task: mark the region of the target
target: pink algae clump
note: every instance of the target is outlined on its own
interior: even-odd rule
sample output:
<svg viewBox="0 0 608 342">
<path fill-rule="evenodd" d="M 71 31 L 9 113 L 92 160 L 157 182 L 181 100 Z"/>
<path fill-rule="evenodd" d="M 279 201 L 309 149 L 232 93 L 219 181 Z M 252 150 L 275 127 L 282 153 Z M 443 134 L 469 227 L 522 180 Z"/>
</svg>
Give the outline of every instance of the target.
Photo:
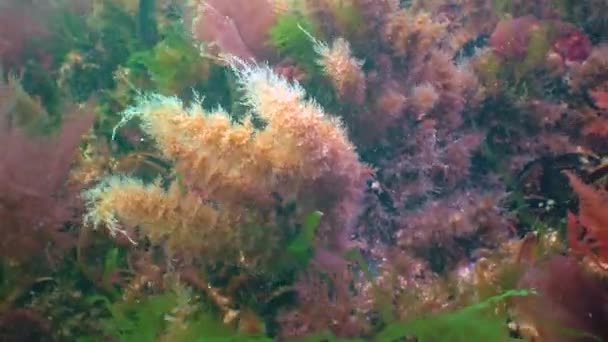
<svg viewBox="0 0 608 342">
<path fill-rule="evenodd" d="M 498 54 L 506 58 L 522 58 L 526 56 L 533 30 L 537 29 L 541 22 L 533 16 L 526 16 L 512 19 L 507 19 L 499 22 L 490 38 L 489 43 L 493 50 Z"/>
<path fill-rule="evenodd" d="M 49 33 L 46 27 L 44 8 L 33 10 L 25 2 L 9 1 L 0 2 L 0 45 L 0 64 L 6 70 L 11 68 L 20 67 L 29 42 L 36 38 L 46 37 Z M 41 51 L 36 51 L 44 64 L 48 65 L 49 55 Z"/>
<path fill-rule="evenodd" d="M 592 46 L 591 42 L 584 32 L 571 24 L 557 20 L 542 21 L 531 15 L 510 19 L 506 19 L 499 22 L 496 27 L 490 38 L 489 43 L 494 52 L 505 58 L 523 59 L 527 55 L 534 32 L 547 24 L 553 32 L 546 37 L 550 42 L 552 50 L 558 54 L 565 62 L 582 62 L 590 55 Z"/>
<path fill-rule="evenodd" d="M 71 242 L 69 235 L 63 232 L 63 226 L 74 218 L 74 210 L 78 208 L 77 193 L 66 185 L 71 168 L 71 164 L 83 135 L 92 125 L 94 117 L 87 109 L 74 108 L 71 114 L 66 117 L 58 134 L 51 137 L 41 136 L 31 137 L 22 129 L 11 124 L 11 107 L 8 103 L 11 99 L 8 87 L 0 84 L 0 232 L 3 238 L 0 242 L 0 256 L 17 262 L 25 261 L 42 254 L 47 246 L 68 247 Z"/>
<path fill-rule="evenodd" d="M 566 27 L 556 39 L 553 45 L 553 49 L 567 62 L 581 62 L 587 59 L 591 52 L 592 46 L 591 42 L 587 36 L 581 31 L 573 27 Z"/>
<path fill-rule="evenodd" d="M 593 99 L 596 106 L 601 109 L 608 109 L 608 91 L 594 90 L 595 91 L 590 91 L 590 95 Z"/>
<path fill-rule="evenodd" d="M 219 52 L 236 56 L 245 60 L 254 59 L 265 59 L 273 56 L 274 52 L 268 44 L 268 31 L 275 24 L 276 16 L 271 3 L 266 0 L 229 1 L 207 0 L 197 0 L 193 9 L 194 15 L 192 23 L 192 31 L 195 38 L 219 48 Z"/>
</svg>

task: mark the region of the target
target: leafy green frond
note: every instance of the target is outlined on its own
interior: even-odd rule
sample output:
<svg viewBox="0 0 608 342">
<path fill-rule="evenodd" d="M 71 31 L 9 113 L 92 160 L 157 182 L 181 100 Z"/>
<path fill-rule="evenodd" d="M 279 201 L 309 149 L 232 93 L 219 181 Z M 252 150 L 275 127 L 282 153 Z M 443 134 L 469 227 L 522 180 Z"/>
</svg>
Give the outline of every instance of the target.
<svg viewBox="0 0 608 342">
<path fill-rule="evenodd" d="M 314 36 L 318 31 L 312 21 L 301 14 L 296 12 L 290 12 L 279 17 L 276 23 L 270 30 L 270 44 L 280 52 L 281 54 L 292 58 L 299 63 L 310 72 L 317 68 L 316 64 L 317 55 L 313 47 L 313 42 L 309 37 L 309 33 Z"/>
<path fill-rule="evenodd" d="M 438 341 L 451 342 L 465 341 L 470 342 L 495 341 L 510 341 L 506 323 L 507 317 L 495 314 L 491 309 L 497 303 L 514 296 L 526 296 L 532 294 L 531 290 L 510 290 L 481 302 L 456 311 L 448 312 L 426 317 L 421 317 L 405 323 L 399 322 L 391 323 L 376 337 L 374 341 L 395 341 L 408 336 L 415 336 L 417 341 L 426 342 Z"/>
</svg>

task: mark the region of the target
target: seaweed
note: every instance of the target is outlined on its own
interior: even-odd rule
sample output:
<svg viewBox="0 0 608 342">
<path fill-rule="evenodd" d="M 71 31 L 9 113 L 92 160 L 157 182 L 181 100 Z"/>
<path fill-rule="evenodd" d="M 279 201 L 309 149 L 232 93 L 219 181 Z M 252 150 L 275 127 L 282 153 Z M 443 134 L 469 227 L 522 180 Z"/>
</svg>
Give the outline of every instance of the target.
<svg viewBox="0 0 608 342">
<path fill-rule="evenodd" d="M 122 301 L 116 302 L 110 302 L 107 298 L 99 296 L 91 297 L 90 302 L 102 302 L 110 313 L 110 318 L 103 321 L 103 328 L 106 334 L 115 338 L 119 341 L 131 341 L 154 342 L 159 340 L 176 341 L 224 342 L 255 341 L 264 342 L 273 340 L 262 335 L 249 333 L 240 331 L 218 320 L 212 311 L 203 309 L 193 312 L 188 303 L 190 293 L 183 288 L 165 292 L 158 295 L 149 296 L 137 302 Z"/>
<path fill-rule="evenodd" d="M 307 72 L 318 72 L 319 68 L 316 61 L 317 55 L 313 47 L 313 41 L 309 38 L 311 34 L 316 36 L 319 32 L 313 22 L 301 14 L 296 12 L 289 12 L 279 17 L 276 23 L 270 30 L 270 44 L 279 51 L 282 55 L 292 58 L 304 67 Z"/>
<path fill-rule="evenodd" d="M 155 14 L 156 0 L 139 0 L 139 6 L 137 16 L 137 29 L 139 38 L 144 45 L 148 47 L 152 47 L 157 43 L 158 39 L 158 32 L 156 18 Z"/>
<path fill-rule="evenodd" d="M 160 335 L 164 327 L 165 317 L 177 304 L 177 298 L 175 293 L 168 292 L 163 294 L 155 296 L 150 296 L 138 302 L 119 302 L 111 303 L 107 298 L 99 296 L 92 296 L 88 301 L 95 302 L 99 301 L 105 304 L 106 308 L 111 313 L 111 318 L 104 321 L 102 325 L 104 330 L 108 335 L 116 337 L 120 341 L 131 341 L 135 339 L 142 342 L 155 341 Z"/>
<path fill-rule="evenodd" d="M 485 341 L 514 341 L 515 339 L 509 337 L 507 326 L 508 317 L 494 313 L 490 310 L 496 304 L 514 296 L 527 296 L 534 293 L 530 290 L 511 290 L 487 299 L 483 301 L 455 311 L 441 313 L 434 315 L 416 318 L 408 322 L 396 322 L 389 324 L 375 337 L 374 341 L 397 341 L 402 338 L 415 336 L 416 340 L 422 342 L 443 341 L 447 342 L 468 341 L 480 342 Z"/>
<path fill-rule="evenodd" d="M 206 60 L 202 59 L 199 52 L 196 48 L 191 40 L 186 36 L 184 32 L 175 27 L 168 31 L 163 39 L 150 50 L 143 50 L 132 55 L 127 63 L 134 73 L 144 72 L 151 82 L 149 87 L 167 95 L 172 94 L 181 94 L 189 87 L 204 79 L 208 73 Z"/>
<path fill-rule="evenodd" d="M 5 0 L 0 11 L 16 4 L 43 29 L 25 33 L 29 23 L 9 14 L 0 34 L 0 52 L 15 51 L 2 63 L 4 80 L 14 81 L 16 72 L 22 85 L 0 84 L 0 228 L 4 235 L 0 243 L 0 339 L 147 341 L 441 341 L 508 341 L 531 324 L 540 337 L 604 337 L 604 306 L 607 251 L 598 194 L 605 195 L 605 180 L 590 181 L 577 172 L 583 184 L 573 184 L 580 201 L 570 190 L 555 157 L 576 149 L 600 154 L 584 128 L 594 126 L 600 138 L 605 108 L 593 96 L 605 91 L 606 62 L 601 58 L 607 23 L 601 0 L 489 1 L 289 0 L 263 1 L 265 8 L 234 6 L 211 23 L 204 11 L 230 2 L 214 1 L 98 0 L 59 0 L 48 2 Z M 126 230 L 137 246 L 120 237 L 114 240 L 82 222 L 79 186 L 91 187 L 104 176 L 125 174 L 170 195 L 165 204 L 112 228 Z M 180 151 L 201 136 L 215 137 L 174 158 L 157 152 L 148 126 L 136 120 L 111 139 L 122 112 L 146 92 L 159 93 L 185 103 L 182 115 L 171 118 L 159 111 L 167 126 L 166 151 Z M 265 118 L 248 92 L 264 90 L 259 77 L 242 84 L 248 62 L 229 66 L 218 41 L 230 43 L 232 36 L 244 40 L 237 50 L 263 69 L 261 75 L 290 91 L 267 88 L 263 99 L 276 115 L 298 110 L 284 125 L 299 130 L 284 135 L 261 133 L 284 127 Z M 512 27 L 513 54 L 505 54 L 488 38 L 498 21 L 528 17 L 530 27 Z M 514 172 L 532 158 L 552 167 L 541 167 L 538 192 L 531 192 Z M 327 148 L 346 135 L 352 164 L 330 164 L 331 160 L 347 155 Z M 344 46 L 343 65 L 333 74 L 323 50 Z M 417 88 L 432 85 L 433 105 L 418 114 Z M 337 76 L 365 87 L 354 102 L 337 82 Z M 321 106 L 338 135 L 312 127 Z M 96 105 L 66 118 L 67 104 L 87 102 L 92 97 Z M 359 172 L 355 160 L 371 161 L 378 170 L 362 170 L 361 179 L 341 180 Z M 196 33 L 205 24 L 216 25 L 215 44 Z M 254 154 L 239 153 L 235 143 L 247 144 L 261 136 Z M 311 181 L 265 175 L 311 172 Z M 120 191 L 106 205 L 137 202 Z M 177 220 L 173 230 L 152 222 L 160 216 Z M 185 222 L 204 207 L 211 213 L 208 220 Z M 312 152 L 288 152 L 306 138 Z M 226 222 L 215 220 L 215 213 L 228 213 Z M 401 54 L 396 51 L 394 39 L 405 45 Z M 557 254 L 570 254 L 569 260 L 552 259 Z M 595 57 L 583 62 L 591 48 Z M 324 176 L 339 171 L 338 179 Z M 225 184 L 244 182 L 233 189 Z M 398 25 L 400 12 L 407 21 Z M 213 117 L 227 110 L 226 118 Z M 78 147 L 86 131 L 86 144 Z"/>
<path fill-rule="evenodd" d="M 289 244 L 286 250 L 297 263 L 307 265 L 312 255 L 312 248 L 315 235 L 316 232 L 323 214 L 319 211 L 315 211 L 307 216 L 298 234 Z"/>
</svg>

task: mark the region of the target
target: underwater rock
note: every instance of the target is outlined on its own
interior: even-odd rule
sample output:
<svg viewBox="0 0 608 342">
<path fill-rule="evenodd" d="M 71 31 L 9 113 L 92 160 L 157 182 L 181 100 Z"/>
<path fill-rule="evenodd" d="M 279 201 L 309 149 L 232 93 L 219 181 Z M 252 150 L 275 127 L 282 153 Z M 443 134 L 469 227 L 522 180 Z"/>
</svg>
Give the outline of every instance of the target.
<svg viewBox="0 0 608 342">
<path fill-rule="evenodd" d="M 37 341 L 39 342 L 52 341 L 51 334 L 51 329 L 49 323 L 38 314 L 30 310 L 24 309 L 17 309 L 0 317 L 0 341 L 7 342 L 18 342 Z"/>
</svg>

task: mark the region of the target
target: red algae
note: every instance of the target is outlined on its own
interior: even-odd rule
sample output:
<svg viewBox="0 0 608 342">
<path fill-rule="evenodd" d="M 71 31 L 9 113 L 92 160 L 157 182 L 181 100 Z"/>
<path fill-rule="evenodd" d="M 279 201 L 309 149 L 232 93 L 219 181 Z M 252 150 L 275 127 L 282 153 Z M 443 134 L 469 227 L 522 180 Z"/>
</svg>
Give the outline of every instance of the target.
<svg viewBox="0 0 608 342">
<path fill-rule="evenodd" d="M 23 62 L 28 44 L 34 39 L 42 39 L 49 36 L 49 32 L 47 26 L 47 19 L 44 13 L 44 7 L 32 9 L 26 2 L 10 0 L 0 4 L 0 21 L 2 24 L 0 28 L 0 60 L 6 69 L 17 69 L 21 67 Z M 48 54 L 41 51 L 37 51 L 41 58 L 49 58 Z M 48 61 L 46 66 L 48 67 Z"/>
<path fill-rule="evenodd" d="M 526 271 L 519 283 L 520 288 L 534 289 L 535 294 L 514 299 L 517 317 L 522 323 L 532 326 L 539 341 L 564 342 L 605 341 L 608 337 L 608 328 L 605 323 L 608 318 L 608 291 L 596 278 L 585 272 L 579 263 L 572 258 L 563 256 L 556 256 L 547 261 L 541 262 Z"/>
<path fill-rule="evenodd" d="M 594 101 L 595 105 L 601 109 L 605 109 L 604 110 L 608 109 L 608 91 L 597 90 L 593 90 L 589 92 Z"/>
<path fill-rule="evenodd" d="M 12 329 L 53 334 L 56 340 L 76 340 L 87 335 L 106 340 L 127 340 L 141 309 L 159 318 L 152 339 L 181 342 L 198 333 L 199 318 L 246 339 L 248 332 L 280 339 L 314 334 L 371 340 L 404 320 L 464 307 L 515 287 L 537 292 L 499 304 L 496 333 L 507 339 L 507 327 L 533 326 L 536 335 L 522 336 L 529 341 L 587 341 L 587 337 L 564 335 L 565 330 L 607 338 L 608 195 L 606 185 L 608 142 L 608 45 L 603 44 L 606 21 L 587 11 L 601 0 L 572 1 L 568 14 L 553 1 L 431 0 L 191 0 L 187 5 L 174 1 L 101 1 L 69 0 L 52 2 L 54 24 L 49 26 L 44 1 L 7 0 L 0 8 L 0 57 L 4 73 L 18 74 L 37 111 L 51 105 L 57 135 L 30 135 L 15 112 L 27 106 L 15 100 L 16 90 L 0 84 L 0 257 L 0 279 L 12 294 L 0 310 L 0 341 L 4 336 L 35 339 Z M 97 106 L 74 109 L 74 115 L 59 116 L 60 107 L 99 93 Z M 4 281 L 4 265 L 26 272 L 12 285 Z M 154 313 L 146 303 L 178 297 Z M 176 95 L 162 85 L 178 80 L 183 87 Z M 195 80 L 182 75 L 199 72 L 202 64 L 207 72 Z M 77 195 L 85 185 L 86 211 Z M 124 307 L 134 311 L 120 317 L 110 317 Z M 160 41 L 144 38 L 149 27 Z M 37 319 L 52 316 L 52 328 Z M 43 44 L 49 53 L 31 51 Z M 33 283 L 43 269 L 42 283 Z M 59 267 L 46 267 L 52 258 Z"/>
<path fill-rule="evenodd" d="M 63 225 L 74 218 L 76 205 L 77 191 L 67 189 L 66 183 L 75 155 L 83 134 L 91 127 L 94 116 L 85 109 L 74 109 L 65 120 L 58 136 L 48 137 L 39 136 L 35 137 L 28 136 L 22 129 L 11 125 L 10 112 L 1 113 L 0 122 L 0 229 L 3 237 L 0 241 L 0 255 L 20 261 L 24 261 L 44 253 L 46 246 L 51 243 L 57 243 L 57 250 L 63 250 L 71 239 L 62 230 Z"/>
<path fill-rule="evenodd" d="M 601 267 L 608 268 L 608 193 L 598 189 L 590 185 L 585 184 L 577 177 L 571 173 L 567 172 L 570 184 L 579 199 L 579 210 L 577 218 L 570 212 L 568 219 L 568 234 L 569 246 L 575 253 L 593 257 Z"/>
<path fill-rule="evenodd" d="M 532 15 L 511 19 L 506 19 L 499 22 L 496 27 L 489 40 L 489 44 L 496 53 L 506 58 L 511 58 L 520 59 L 526 56 L 533 30 L 538 29 L 541 22 Z"/>
<path fill-rule="evenodd" d="M 567 62 L 582 62 L 588 58 L 591 53 L 592 46 L 591 42 L 584 32 L 575 28 L 571 27 L 563 30 L 558 36 L 553 44 L 553 49 L 562 56 L 563 59 Z"/>
<path fill-rule="evenodd" d="M 271 56 L 275 53 L 268 44 L 268 31 L 275 22 L 275 13 L 269 1 L 265 0 L 246 1 L 238 0 L 231 1 L 215 0 L 197 0 L 193 10 L 195 14 L 192 24 L 192 31 L 194 36 L 201 41 L 206 41 L 217 45 L 222 53 L 233 55 L 246 60 L 253 59 L 262 60 Z"/>
</svg>

